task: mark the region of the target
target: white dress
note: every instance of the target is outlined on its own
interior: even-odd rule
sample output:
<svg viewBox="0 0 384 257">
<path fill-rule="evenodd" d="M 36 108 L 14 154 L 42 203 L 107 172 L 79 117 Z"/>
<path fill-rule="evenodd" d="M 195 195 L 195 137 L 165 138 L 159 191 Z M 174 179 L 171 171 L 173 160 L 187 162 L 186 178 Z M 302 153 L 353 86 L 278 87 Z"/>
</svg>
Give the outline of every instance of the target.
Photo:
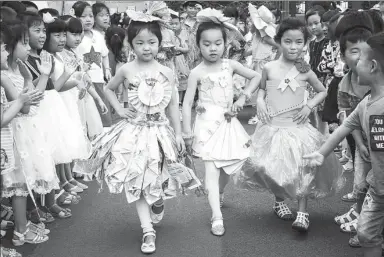
<svg viewBox="0 0 384 257">
<path fill-rule="evenodd" d="M 40 119 L 36 115 L 39 108 L 35 106 L 30 106 L 30 112 L 26 115 L 19 113 L 12 123 L 15 143 L 15 155 L 20 156 L 20 164 L 16 167 L 15 171 L 25 175 L 26 181 L 31 190 L 39 194 L 46 194 L 50 192 L 54 189 L 59 189 L 59 180 L 56 174 L 55 164 L 52 156 L 50 147 L 44 136 L 44 126 L 49 126 L 49 124 L 43 124 Z M 24 79 L 21 75 L 13 73 L 9 71 L 2 71 L 2 76 L 8 77 L 13 83 L 18 93 L 22 91 L 24 87 Z"/>
</svg>

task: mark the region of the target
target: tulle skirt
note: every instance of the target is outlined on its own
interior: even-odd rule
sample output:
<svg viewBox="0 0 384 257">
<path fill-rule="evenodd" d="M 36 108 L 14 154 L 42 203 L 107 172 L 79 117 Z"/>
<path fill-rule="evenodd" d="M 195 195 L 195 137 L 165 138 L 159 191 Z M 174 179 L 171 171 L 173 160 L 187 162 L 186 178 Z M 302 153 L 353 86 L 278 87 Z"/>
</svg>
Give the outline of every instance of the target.
<svg viewBox="0 0 384 257">
<path fill-rule="evenodd" d="M 194 128 L 193 151 L 193 155 L 197 157 L 201 157 L 203 161 L 214 161 L 216 168 L 222 168 L 228 174 L 232 174 L 238 170 L 249 156 L 250 152 L 249 144 L 250 138 L 237 118 L 233 117 L 228 120 L 225 117 L 226 108 L 210 104 L 200 105 L 197 108 L 198 114 L 196 117 Z"/>
<path fill-rule="evenodd" d="M 72 120 L 66 107 L 62 99 L 56 90 L 47 90 L 44 94 L 44 99 L 40 102 L 40 106 L 37 113 L 36 117 L 42 121 L 45 137 L 51 149 L 52 156 L 56 164 L 71 163 L 75 156 L 73 154 L 77 148 L 77 140 L 74 136 Z"/>
<path fill-rule="evenodd" d="M 94 100 L 89 93 L 86 93 L 85 97 L 81 100 L 78 101 L 80 117 L 82 124 L 84 130 L 86 131 L 89 138 L 92 138 L 102 133 L 103 131 L 103 126 L 99 112 L 95 103 Z"/>
<path fill-rule="evenodd" d="M 71 124 L 70 122 L 71 127 L 72 137 L 77 141 L 77 145 L 72 153 L 73 159 L 86 159 L 90 156 L 91 146 L 89 140 L 86 135 L 86 133 L 81 122 L 78 104 L 78 94 L 79 92 L 77 88 L 71 88 L 73 89 L 63 92 L 61 92 L 60 95 L 64 103 L 71 118 Z"/>
<path fill-rule="evenodd" d="M 192 189 L 202 185 L 191 169 L 185 167 L 182 163 L 182 159 L 177 150 L 175 136 L 173 130 L 169 125 L 163 124 L 149 126 L 130 123 L 126 120 L 122 120 L 111 128 L 111 130 L 102 134 L 92 141 L 94 152 L 88 160 L 76 162 L 74 169 L 75 172 L 82 174 L 95 176 L 101 184 L 104 179 L 111 193 L 116 194 L 120 193 L 124 190 L 129 203 L 136 202 L 142 194 L 148 203 L 151 204 L 162 198 L 167 199 L 175 197 L 178 190 L 184 187 Z"/>
<path fill-rule="evenodd" d="M 324 137 L 313 127 L 309 124 L 298 126 L 275 126 L 258 123 L 252 139 L 251 157 L 247 160 L 242 169 L 234 178 L 236 185 L 243 189 L 258 190 L 268 190 L 277 196 L 283 198 L 289 198 L 294 199 L 302 197 L 321 198 L 332 194 L 344 186 L 345 180 L 342 174 L 343 170 L 337 158 L 333 153 L 328 156 L 321 167 L 317 168 L 310 168 L 307 162 L 302 157 L 319 149 L 324 142 Z"/>
<path fill-rule="evenodd" d="M 25 193 L 24 183 L 26 182 L 32 191 L 39 194 L 46 194 L 50 192 L 54 189 L 59 189 L 59 180 L 56 174 L 55 163 L 53 158 L 51 149 L 44 136 L 44 130 L 43 125 L 36 116 L 21 116 L 23 117 L 18 117 L 13 120 L 13 128 L 15 143 L 15 155 L 20 157 L 20 165 L 16 165 L 14 173 L 8 173 L 7 177 L 2 177 L 8 180 L 9 185 L 13 184 L 18 185 L 22 189 L 21 194 Z"/>
</svg>

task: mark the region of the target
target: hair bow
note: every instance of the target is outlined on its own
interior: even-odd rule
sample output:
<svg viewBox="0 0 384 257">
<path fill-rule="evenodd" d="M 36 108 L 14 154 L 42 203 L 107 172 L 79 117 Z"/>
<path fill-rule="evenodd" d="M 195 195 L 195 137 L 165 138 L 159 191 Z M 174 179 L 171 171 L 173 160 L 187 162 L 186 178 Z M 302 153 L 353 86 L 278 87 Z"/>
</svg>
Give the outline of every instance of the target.
<svg viewBox="0 0 384 257">
<path fill-rule="evenodd" d="M 44 13 L 43 14 L 43 19 L 44 23 L 49 24 L 54 22 L 56 18 L 57 17 L 54 17 L 48 12 Z"/>
<path fill-rule="evenodd" d="M 131 10 L 127 10 L 126 12 L 128 16 L 131 20 L 143 22 L 154 22 L 152 21 L 164 22 L 168 21 L 170 18 L 170 11 L 164 1 L 147 1 L 146 3 L 145 1 L 146 11 L 144 12 L 139 12 Z"/>
<path fill-rule="evenodd" d="M 206 8 L 201 11 L 197 13 L 196 18 L 199 23 L 209 22 L 213 22 L 217 24 L 221 24 L 228 29 L 236 33 L 236 37 L 240 39 L 244 39 L 243 35 L 241 33 L 236 26 L 235 26 L 228 22 L 230 18 L 224 16 L 224 15 L 221 11 L 214 9 L 210 8 Z"/>
<path fill-rule="evenodd" d="M 275 20 L 275 18 L 273 14 L 268 8 L 263 5 L 256 9 L 256 7 L 250 3 L 248 7 L 251 19 L 257 30 L 258 29 L 263 35 L 263 33 L 267 35 L 273 39 L 276 34 L 276 25 L 274 24 Z"/>
<path fill-rule="evenodd" d="M 69 15 L 73 17 L 75 17 L 75 12 L 74 8 L 71 8 L 69 12 Z"/>
</svg>

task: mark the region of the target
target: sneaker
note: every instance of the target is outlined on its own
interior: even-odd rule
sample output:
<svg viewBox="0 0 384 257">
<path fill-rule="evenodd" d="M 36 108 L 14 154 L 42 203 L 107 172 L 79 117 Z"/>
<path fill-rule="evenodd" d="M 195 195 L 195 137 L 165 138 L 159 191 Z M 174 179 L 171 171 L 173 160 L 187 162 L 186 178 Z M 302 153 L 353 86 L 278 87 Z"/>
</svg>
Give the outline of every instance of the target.
<svg viewBox="0 0 384 257">
<path fill-rule="evenodd" d="M 342 166 L 346 173 L 347 172 L 352 172 L 354 171 L 354 167 L 353 162 L 354 161 L 350 160 L 348 162 L 343 165 Z"/>
</svg>

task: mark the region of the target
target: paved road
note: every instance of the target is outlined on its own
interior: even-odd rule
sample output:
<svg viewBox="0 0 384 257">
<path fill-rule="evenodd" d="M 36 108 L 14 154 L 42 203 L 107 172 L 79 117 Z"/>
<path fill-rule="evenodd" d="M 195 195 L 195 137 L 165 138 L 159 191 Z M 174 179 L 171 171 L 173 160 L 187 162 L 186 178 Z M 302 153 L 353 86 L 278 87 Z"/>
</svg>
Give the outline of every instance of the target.
<svg viewBox="0 0 384 257">
<path fill-rule="evenodd" d="M 333 217 L 348 210 L 349 206 L 340 200 L 341 194 L 325 200 L 311 201 L 309 205 L 311 226 L 309 233 L 305 235 L 299 234 L 291 229 L 291 223 L 280 220 L 273 214 L 272 209 L 273 197 L 267 193 L 259 193 L 240 191 L 231 184 L 227 189 L 225 204 L 223 210 L 227 232 L 222 238 L 215 237 L 210 234 L 210 212 L 208 203 L 205 198 L 198 198 L 193 194 L 170 200 L 166 203 L 166 214 L 163 220 L 156 228 L 158 237 L 157 242 L 157 252 L 152 256 L 157 257 L 279 257 L 349 257 L 362 256 L 361 249 L 351 249 L 347 243 L 350 236 L 339 232 L 339 228 L 333 222 Z M 140 242 L 142 233 L 134 205 L 128 205 L 123 195 L 111 195 L 106 191 L 98 193 L 98 183 L 92 182 L 88 191 L 82 194 L 83 200 L 72 208 L 73 217 L 67 220 L 59 220 L 48 227 L 52 230 L 49 242 L 38 245 L 26 245 L 17 249 L 25 256 L 36 257 L 128 257 L 143 256 L 140 251 Z M 246 109 L 240 116 L 241 121 L 246 124 L 251 114 L 252 109 Z M 202 176 L 202 164 L 198 163 L 199 176 Z M 252 126 L 245 126 L 249 134 L 253 132 Z M 290 207 L 297 208 L 293 202 L 289 202 Z M 342 193 L 346 192 L 351 188 L 350 184 Z M 3 244 L 9 246 L 8 239 Z M 9 232 L 7 238 L 11 236 Z"/>
</svg>

